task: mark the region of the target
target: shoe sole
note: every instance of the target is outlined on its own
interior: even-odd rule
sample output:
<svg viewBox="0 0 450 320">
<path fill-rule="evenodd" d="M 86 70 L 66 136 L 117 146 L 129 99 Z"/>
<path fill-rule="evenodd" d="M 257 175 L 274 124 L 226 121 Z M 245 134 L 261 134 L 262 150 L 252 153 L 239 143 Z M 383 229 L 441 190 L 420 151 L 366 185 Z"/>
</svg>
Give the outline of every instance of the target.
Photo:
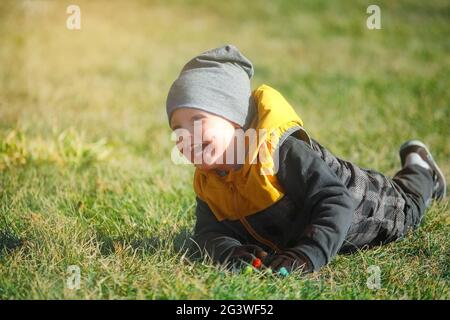
<svg viewBox="0 0 450 320">
<path fill-rule="evenodd" d="M 427 153 L 428 160 L 427 162 L 438 175 L 438 179 L 443 185 L 443 191 L 442 196 L 436 199 L 439 200 L 443 199 L 446 195 L 446 192 L 447 186 L 444 174 L 435 161 L 431 153 L 427 147 L 424 143 L 418 140 L 411 140 L 402 144 L 399 151 L 400 155 L 402 151 L 403 150 L 411 146 L 418 146 L 424 148 Z M 402 166 L 404 165 L 402 162 Z"/>
</svg>

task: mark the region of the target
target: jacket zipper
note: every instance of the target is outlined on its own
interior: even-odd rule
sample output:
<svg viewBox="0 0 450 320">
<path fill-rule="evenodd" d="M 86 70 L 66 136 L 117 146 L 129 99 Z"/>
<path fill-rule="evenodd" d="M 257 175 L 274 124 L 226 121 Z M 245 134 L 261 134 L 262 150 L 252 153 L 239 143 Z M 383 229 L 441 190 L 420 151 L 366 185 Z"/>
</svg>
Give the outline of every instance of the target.
<svg viewBox="0 0 450 320">
<path fill-rule="evenodd" d="M 269 240 L 259 235 L 249 223 L 244 216 L 239 216 L 239 220 L 254 239 L 266 245 L 276 252 L 282 251 L 278 248 L 279 247 Z M 230 183 L 230 188 L 232 193 L 233 201 L 233 208 L 237 213 L 237 206 L 235 192 L 234 187 L 232 183 Z"/>
</svg>

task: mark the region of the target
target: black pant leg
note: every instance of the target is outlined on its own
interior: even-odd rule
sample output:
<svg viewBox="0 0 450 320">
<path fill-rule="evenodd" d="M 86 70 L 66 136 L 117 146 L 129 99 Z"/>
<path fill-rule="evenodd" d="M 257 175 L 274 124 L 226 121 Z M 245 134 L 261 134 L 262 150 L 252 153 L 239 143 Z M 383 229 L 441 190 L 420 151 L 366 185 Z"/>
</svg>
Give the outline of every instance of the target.
<svg viewBox="0 0 450 320">
<path fill-rule="evenodd" d="M 424 215 L 426 208 L 429 206 L 433 189 L 433 179 L 430 171 L 418 165 L 410 165 L 404 167 L 394 175 L 393 180 L 401 189 L 403 191 L 406 202 L 404 211 L 406 215 L 405 227 L 410 228 L 416 228 L 420 223 Z"/>
</svg>

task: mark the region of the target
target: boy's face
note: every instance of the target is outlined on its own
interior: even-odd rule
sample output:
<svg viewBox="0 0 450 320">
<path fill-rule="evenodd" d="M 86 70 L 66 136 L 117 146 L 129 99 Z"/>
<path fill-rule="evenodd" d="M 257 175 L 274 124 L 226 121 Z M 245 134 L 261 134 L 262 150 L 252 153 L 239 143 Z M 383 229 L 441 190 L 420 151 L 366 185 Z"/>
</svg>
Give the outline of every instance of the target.
<svg viewBox="0 0 450 320">
<path fill-rule="evenodd" d="M 177 140 L 176 144 L 181 153 L 185 155 L 187 159 L 197 167 L 204 170 L 209 170 L 216 169 L 228 171 L 236 166 L 234 163 L 226 163 L 226 155 L 227 149 L 236 146 L 232 142 L 235 136 L 235 132 L 240 126 L 226 119 L 208 112 L 199 109 L 182 107 L 174 111 L 171 117 L 170 124 L 171 128 L 176 134 Z"/>
</svg>

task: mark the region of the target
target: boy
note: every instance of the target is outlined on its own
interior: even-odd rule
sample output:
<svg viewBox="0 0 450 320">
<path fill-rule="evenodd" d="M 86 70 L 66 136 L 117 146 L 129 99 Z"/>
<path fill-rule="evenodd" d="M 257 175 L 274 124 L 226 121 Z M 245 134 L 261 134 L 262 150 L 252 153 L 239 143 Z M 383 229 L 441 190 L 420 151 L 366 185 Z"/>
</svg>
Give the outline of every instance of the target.
<svg viewBox="0 0 450 320">
<path fill-rule="evenodd" d="M 320 144 L 309 136 L 303 127 L 303 122 L 284 98 L 273 88 L 263 85 L 251 92 L 250 81 L 254 71 L 251 63 L 234 45 L 226 45 L 203 53 L 188 62 L 172 85 L 168 94 L 166 108 L 170 126 L 178 135 L 177 147 L 196 167 L 194 182 L 197 203 L 196 212 L 197 219 L 193 237 L 199 249 L 204 250 L 214 261 L 226 264 L 239 261 L 250 262 L 255 258 L 260 258 L 265 266 L 277 271 L 284 267 L 289 271 L 299 270 L 310 272 L 318 270 L 338 253 L 383 244 L 400 238 L 419 225 L 431 199 L 443 199 L 446 189 L 445 178 L 425 145 L 418 141 L 408 141 L 400 147 L 401 170 L 391 179 L 376 171 L 362 168 L 336 157 Z M 237 149 L 235 142 L 240 133 L 252 130 L 265 132 L 255 145 L 245 138 L 244 148 Z M 259 158 L 263 151 L 270 156 L 263 161 Z M 246 158 L 238 163 L 236 155 Z"/>
</svg>

